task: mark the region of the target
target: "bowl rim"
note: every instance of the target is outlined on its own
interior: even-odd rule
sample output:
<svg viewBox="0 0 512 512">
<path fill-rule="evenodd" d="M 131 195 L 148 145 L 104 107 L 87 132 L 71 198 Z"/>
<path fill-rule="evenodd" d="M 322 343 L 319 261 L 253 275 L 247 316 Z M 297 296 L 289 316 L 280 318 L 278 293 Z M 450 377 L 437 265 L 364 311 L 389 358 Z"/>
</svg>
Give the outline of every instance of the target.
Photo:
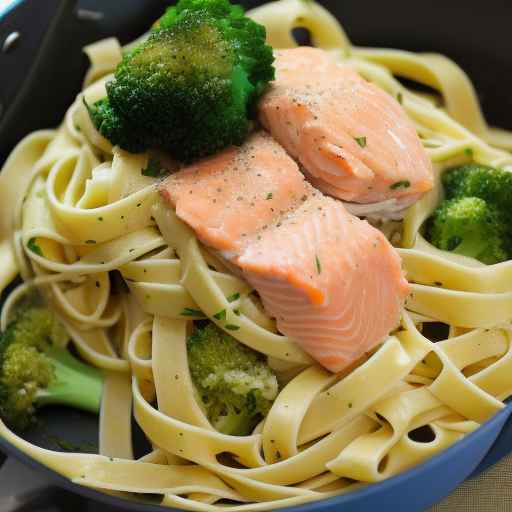
<svg viewBox="0 0 512 512">
<path fill-rule="evenodd" d="M 329 507 L 347 505 L 378 494 L 384 491 L 399 487 L 413 479 L 418 478 L 440 466 L 446 465 L 450 460 L 471 447 L 473 443 L 477 443 L 488 434 L 499 427 L 496 437 L 476 466 L 475 470 L 470 472 L 467 477 L 460 481 L 465 481 L 479 471 L 480 466 L 499 439 L 508 422 L 512 425 L 512 402 L 509 402 L 506 406 L 472 432 L 452 445 L 428 459 L 394 476 L 382 481 L 366 485 L 360 489 L 336 496 L 280 509 L 286 512 L 323 512 Z M 5 439 L 0 436 L 0 451 L 15 458 L 25 465 L 42 474 L 46 475 L 53 484 L 58 487 L 91 500 L 115 507 L 122 507 L 122 510 L 137 512 L 182 512 L 183 509 L 172 508 L 143 501 L 132 500 L 107 494 L 98 490 L 75 483 L 31 457 Z M 512 451 L 512 443 L 506 450 L 502 450 L 495 454 L 489 464 L 483 467 L 484 472 Z M 24 0 L 13 0 L 4 8 L 0 7 L 0 21 L 11 11 L 15 9 Z"/>
<path fill-rule="evenodd" d="M 298 505 L 279 509 L 288 512 L 323 512 L 327 507 L 346 505 L 401 485 L 432 470 L 438 466 L 445 465 L 449 459 L 464 451 L 496 428 L 500 429 L 486 453 L 479 462 L 479 465 L 498 439 L 508 420 L 512 415 L 512 401 L 501 410 L 475 430 L 449 447 L 425 461 L 407 470 L 380 482 L 371 483 L 360 489 L 340 495 Z M 99 502 L 112 506 L 123 507 L 123 510 L 137 512 L 182 512 L 183 509 L 177 509 L 141 501 L 131 500 L 110 495 L 89 487 L 83 486 L 72 481 L 29 456 L 0 436 L 0 449 L 9 455 L 14 457 L 24 464 L 39 472 L 45 473 L 56 486 L 94 501 Z M 508 453 L 502 453 L 493 463 L 504 457 Z M 463 481 L 470 477 L 471 472 Z"/>
</svg>

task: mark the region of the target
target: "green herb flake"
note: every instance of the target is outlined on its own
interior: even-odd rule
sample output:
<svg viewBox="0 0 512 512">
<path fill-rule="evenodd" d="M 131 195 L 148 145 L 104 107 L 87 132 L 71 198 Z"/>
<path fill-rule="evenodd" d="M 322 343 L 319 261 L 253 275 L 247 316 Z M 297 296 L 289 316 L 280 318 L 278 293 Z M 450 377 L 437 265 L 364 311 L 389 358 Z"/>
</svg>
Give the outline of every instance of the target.
<svg viewBox="0 0 512 512">
<path fill-rule="evenodd" d="M 394 183 L 388 187 L 392 190 L 394 190 L 402 188 L 409 188 L 411 184 L 410 181 L 406 180 L 402 180 Z"/>
<path fill-rule="evenodd" d="M 203 317 L 204 315 L 204 313 L 202 311 L 190 308 L 184 308 L 184 309 L 181 313 L 180 312 L 181 316 L 192 317 Z"/>
<path fill-rule="evenodd" d="M 355 140 L 361 148 L 365 148 L 367 145 L 367 138 L 365 137 L 356 137 Z"/>
<path fill-rule="evenodd" d="M 39 245 L 36 242 L 36 238 L 34 237 L 29 240 L 27 244 L 27 248 L 34 253 L 42 257 L 43 256 L 43 252 Z"/>
<path fill-rule="evenodd" d="M 91 453 L 97 453 L 98 447 L 91 443 L 87 443 L 75 444 L 59 437 L 51 435 L 44 435 L 48 443 L 50 443 L 54 446 L 61 451 L 68 452 Z"/>
<path fill-rule="evenodd" d="M 319 274 L 321 274 L 322 270 L 321 263 L 318 257 L 318 255 L 315 255 L 315 259 L 317 272 Z"/>
<path fill-rule="evenodd" d="M 220 321 L 225 321 L 226 319 L 226 310 L 224 309 L 220 311 L 213 315 L 214 318 Z"/>
<path fill-rule="evenodd" d="M 474 156 L 474 150 L 471 148 L 466 148 L 464 151 L 465 156 L 467 156 L 469 158 L 473 158 Z"/>
<path fill-rule="evenodd" d="M 228 324 L 224 327 L 228 330 L 235 331 L 240 329 L 240 326 L 231 324 Z"/>
<path fill-rule="evenodd" d="M 403 95 L 400 91 L 397 95 L 397 100 L 402 106 L 403 102 Z"/>
<path fill-rule="evenodd" d="M 236 316 L 240 316 L 241 314 L 240 310 L 238 309 L 234 309 L 233 312 Z"/>
<path fill-rule="evenodd" d="M 226 298 L 229 303 L 237 301 L 240 297 L 240 292 L 239 294 L 238 292 L 233 294 Z"/>
<path fill-rule="evenodd" d="M 86 240 L 85 243 L 86 244 L 90 245 L 95 244 L 96 244 L 96 240 Z"/>
<path fill-rule="evenodd" d="M 149 177 L 158 178 L 163 176 L 167 174 L 167 170 L 163 167 L 158 159 L 150 157 L 148 161 L 147 167 L 141 170 L 141 175 Z"/>
<path fill-rule="evenodd" d="M 273 193 L 271 192 L 267 194 L 266 199 L 267 200 L 271 200 L 273 197 Z"/>
<path fill-rule="evenodd" d="M 439 148 L 440 146 L 440 144 L 436 142 L 428 141 L 424 141 L 423 146 L 426 148 L 432 149 Z"/>
</svg>

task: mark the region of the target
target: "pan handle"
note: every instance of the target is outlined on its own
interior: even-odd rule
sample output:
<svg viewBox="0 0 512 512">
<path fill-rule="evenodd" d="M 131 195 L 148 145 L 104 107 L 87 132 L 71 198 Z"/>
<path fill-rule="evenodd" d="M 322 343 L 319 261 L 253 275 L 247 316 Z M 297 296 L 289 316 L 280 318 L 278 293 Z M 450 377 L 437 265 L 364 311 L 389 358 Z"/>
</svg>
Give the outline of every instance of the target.
<svg viewBox="0 0 512 512">
<path fill-rule="evenodd" d="M 63 46 L 70 38 L 75 0 L 25 0 L 16 2 L 0 19 L 0 88 L 0 160 L 4 159 L 12 147 L 25 135 L 33 129 L 35 119 L 50 126 L 55 125 L 57 121 L 50 114 L 51 110 L 43 107 L 49 103 L 59 104 L 60 99 L 56 96 L 55 79 L 60 76 L 63 80 L 67 74 L 62 59 Z"/>
<path fill-rule="evenodd" d="M 120 2 L 108 2 L 102 0 L 14 0 L 9 10 L 0 13 L 0 164 L 19 140 L 33 130 L 57 126 L 80 89 L 88 63 L 81 49 L 86 45 L 105 37 L 118 36 L 123 44 L 132 40 L 147 30 L 169 4 L 171 0 L 124 0 Z"/>
</svg>

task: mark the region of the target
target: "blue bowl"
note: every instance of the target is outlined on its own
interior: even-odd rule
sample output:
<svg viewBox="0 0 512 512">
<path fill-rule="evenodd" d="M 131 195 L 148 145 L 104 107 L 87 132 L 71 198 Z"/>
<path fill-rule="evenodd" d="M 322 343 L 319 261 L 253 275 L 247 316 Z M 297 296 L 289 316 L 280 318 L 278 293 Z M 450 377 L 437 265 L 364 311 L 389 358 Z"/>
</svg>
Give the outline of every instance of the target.
<svg viewBox="0 0 512 512">
<path fill-rule="evenodd" d="M 399 512 L 422 512 L 448 495 L 465 480 L 479 474 L 507 455 L 512 451 L 512 403 L 475 431 L 444 451 L 421 464 L 385 481 L 370 485 L 360 490 L 336 497 L 295 507 L 283 509 L 292 512 L 369 512 L 380 510 Z M 47 475 L 50 481 L 57 486 L 90 499 L 128 511 L 147 512 L 179 511 L 165 507 L 120 499 L 73 483 L 32 459 L 2 439 L 0 439 L 0 450 L 15 457 L 25 464 Z"/>
<path fill-rule="evenodd" d="M 85 44 L 114 33 L 124 42 L 143 32 L 162 8 L 173 0 L 125 0 L 121 2 L 87 1 L 87 8 L 101 10 L 105 17 L 98 23 L 76 21 L 72 0 L 53 0 L 44 4 L 35 0 L 15 0 L 10 11 L 0 11 L 0 39 L 12 30 L 20 30 L 23 38 L 15 56 L 8 57 L 11 72 L 5 72 L 0 51 L 0 103 L 22 109 L 19 116 L 0 118 L 0 162 L 17 140 L 30 131 L 57 124 L 79 88 L 86 65 L 85 59 L 76 58 Z M 462 0 L 440 3 L 433 9 L 429 3 L 415 3 L 408 0 L 391 0 L 371 3 L 372 15 L 368 16 L 368 3 L 355 1 L 319 0 L 343 21 L 353 40 L 360 44 L 396 47 L 422 51 L 440 51 L 453 57 L 468 70 L 482 96 L 484 109 L 495 124 L 511 128 L 512 97 L 507 80 L 497 81 L 495 76 L 511 76 L 512 66 L 509 37 L 509 21 L 512 14 L 512 3 L 495 0 L 472 4 L 470 10 Z M 385 481 L 342 496 L 287 509 L 294 512 L 372 512 L 376 510 L 420 512 L 443 499 L 464 481 L 482 472 L 512 451 L 512 403 L 461 441 L 422 464 Z M 45 474 L 57 486 L 121 510 L 145 512 L 172 510 L 160 506 L 120 499 L 73 483 L 38 463 L 0 438 L 0 450 Z M 96 419 L 73 416 L 72 412 L 51 411 L 48 417 L 62 433 L 72 433 L 77 440 L 97 436 Z M 21 78 L 31 77 L 41 91 L 55 91 L 52 101 L 40 102 L 37 96 L 28 95 L 29 88 L 12 85 L 17 71 Z M 2 85 L 8 86 L 9 91 L 28 94 L 15 103 L 3 97 Z M 51 15 L 50 29 L 37 40 L 36 34 L 43 24 L 42 15 Z M 478 19 L 486 19 L 487 23 L 479 27 L 477 48 L 474 44 L 474 22 Z M 43 50 L 38 54 L 39 67 L 31 74 L 27 73 L 38 47 Z M 61 80 L 60 64 L 68 61 L 67 80 Z M 44 433 L 37 433 L 30 439 L 44 446 Z M 259 4 L 260 0 L 238 0 L 249 7 Z M 48 11 L 52 6 L 57 10 L 55 16 Z"/>
</svg>

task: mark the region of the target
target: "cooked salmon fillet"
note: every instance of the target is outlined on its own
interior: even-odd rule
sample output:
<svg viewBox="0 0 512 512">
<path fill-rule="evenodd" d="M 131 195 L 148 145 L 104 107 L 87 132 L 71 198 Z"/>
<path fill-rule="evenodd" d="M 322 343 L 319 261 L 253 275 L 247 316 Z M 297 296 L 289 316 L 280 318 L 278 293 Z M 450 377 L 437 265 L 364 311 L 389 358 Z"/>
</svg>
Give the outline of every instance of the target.
<svg viewBox="0 0 512 512">
<path fill-rule="evenodd" d="M 203 243 L 220 251 L 240 251 L 254 233 L 265 230 L 278 216 L 296 208 L 311 190 L 311 186 L 305 181 L 297 166 L 280 145 L 269 136 L 262 132 L 249 138 L 241 148 L 233 147 L 188 167 L 170 177 L 165 183 L 162 193 L 176 209 L 177 215 L 194 229 L 198 237 Z"/>
<path fill-rule="evenodd" d="M 259 103 L 259 117 L 262 124 L 273 136 L 301 165 L 313 184 L 326 193 L 345 201 L 359 203 L 381 203 L 394 198 L 399 205 L 407 206 L 433 187 L 433 168 L 414 127 L 399 103 L 392 96 L 365 80 L 351 68 L 334 62 L 324 50 L 307 47 L 275 51 L 276 79 L 269 91 Z"/>
<path fill-rule="evenodd" d="M 395 250 L 377 229 L 347 212 L 341 202 L 325 196 L 306 182 L 297 165 L 269 135 L 260 132 L 251 136 L 241 148 L 230 148 L 215 156 L 203 160 L 169 177 L 161 186 L 161 193 L 180 218 L 193 228 L 202 242 L 222 255 L 259 293 L 267 312 L 276 319 L 279 331 L 293 339 L 323 366 L 334 372 L 340 371 L 381 342 L 398 323 L 403 300 L 410 290 L 402 272 L 400 258 Z"/>
</svg>

